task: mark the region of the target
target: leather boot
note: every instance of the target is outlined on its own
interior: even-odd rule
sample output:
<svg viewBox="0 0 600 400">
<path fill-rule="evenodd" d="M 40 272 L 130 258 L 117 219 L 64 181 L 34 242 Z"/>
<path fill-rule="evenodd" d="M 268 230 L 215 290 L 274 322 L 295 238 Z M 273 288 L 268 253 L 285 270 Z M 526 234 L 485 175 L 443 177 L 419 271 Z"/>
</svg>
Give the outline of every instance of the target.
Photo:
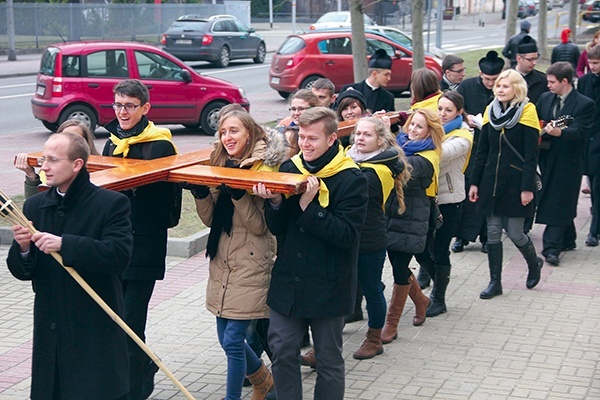
<svg viewBox="0 0 600 400">
<path fill-rule="evenodd" d="M 426 317 L 434 317 L 447 312 L 447 308 L 445 302 L 445 293 L 450 280 L 451 265 L 436 265 L 434 284 L 431 294 L 430 299 L 431 300 L 426 312 Z"/>
<path fill-rule="evenodd" d="M 383 344 L 387 344 L 390 343 L 397 338 L 397 328 L 399 320 L 402 314 L 411 285 L 401 285 L 393 284 L 393 290 L 392 297 L 388 307 L 385 325 L 381 333 L 381 339 Z"/>
<path fill-rule="evenodd" d="M 370 359 L 374 357 L 383 353 L 383 347 L 381 339 L 381 335 L 382 329 L 374 329 L 369 327 L 367 332 L 366 337 L 361 346 L 357 351 L 353 353 L 353 358 L 360 360 L 366 359 Z"/>
<path fill-rule="evenodd" d="M 417 276 L 417 281 L 421 289 L 424 289 L 430 286 L 430 276 L 426 270 L 422 267 L 419 267 L 419 272 Z"/>
<path fill-rule="evenodd" d="M 526 286 L 529 290 L 533 288 L 539 283 L 541 276 L 541 269 L 543 266 L 543 262 L 542 258 L 538 257 L 534 246 L 530 238 L 528 242 L 524 247 L 517 247 L 523 256 L 526 261 L 529 270 L 528 275 L 526 281 Z"/>
<path fill-rule="evenodd" d="M 411 275 L 410 280 L 411 282 L 409 291 L 409 295 L 411 299 L 415 305 L 415 315 L 413 318 L 413 325 L 418 326 L 422 325 L 425 321 L 426 317 L 426 311 L 429 305 L 430 301 L 428 297 L 424 295 L 417 281 L 413 275 Z"/>
<path fill-rule="evenodd" d="M 488 259 L 490 274 L 490 282 L 487 288 L 480 293 L 480 299 L 490 299 L 498 295 L 502 295 L 503 294 L 502 290 L 501 279 L 503 259 L 502 248 L 502 242 L 497 243 L 487 243 L 488 255 Z"/>
<path fill-rule="evenodd" d="M 263 362 L 258 370 L 252 374 L 247 376 L 248 380 L 252 383 L 253 389 L 251 400 L 265 400 L 270 391 L 274 390 L 274 383 L 273 378 L 271 373 L 268 369 Z"/>
<path fill-rule="evenodd" d="M 300 355 L 300 362 L 302 366 L 308 366 L 312 368 L 316 368 L 316 360 L 315 351 L 314 347 L 312 347 L 305 353 Z"/>
</svg>

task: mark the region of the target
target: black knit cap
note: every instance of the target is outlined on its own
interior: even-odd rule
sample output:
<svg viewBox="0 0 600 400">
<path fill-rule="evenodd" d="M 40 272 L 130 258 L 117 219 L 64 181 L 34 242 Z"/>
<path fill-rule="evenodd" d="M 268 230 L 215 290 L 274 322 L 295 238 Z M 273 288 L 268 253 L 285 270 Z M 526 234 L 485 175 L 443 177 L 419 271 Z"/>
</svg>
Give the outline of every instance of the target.
<svg viewBox="0 0 600 400">
<path fill-rule="evenodd" d="M 349 97 L 354 99 L 359 103 L 361 104 L 363 109 L 366 110 L 367 108 L 366 104 L 366 100 L 363 94 L 359 91 L 351 87 L 349 87 L 349 88 L 340 93 L 337 97 L 336 102 L 339 105 L 343 99 L 347 98 Z"/>
<path fill-rule="evenodd" d="M 391 69 L 392 65 L 392 60 L 391 58 L 384 49 L 379 49 L 374 52 L 369 61 L 368 67 L 371 68 L 387 69 Z"/>
<path fill-rule="evenodd" d="M 485 57 L 479 60 L 479 68 L 482 73 L 489 75 L 494 75 L 499 74 L 502 70 L 504 66 L 504 60 L 498 57 L 498 53 L 492 50 L 487 53 Z"/>
<path fill-rule="evenodd" d="M 527 35 L 523 37 L 523 38 L 519 43 L 517 49 L 517 53 L 520 54 L 537 53 L 538 49 L 536 41 L 531 37 L 532 36 Z"/>
</svg>

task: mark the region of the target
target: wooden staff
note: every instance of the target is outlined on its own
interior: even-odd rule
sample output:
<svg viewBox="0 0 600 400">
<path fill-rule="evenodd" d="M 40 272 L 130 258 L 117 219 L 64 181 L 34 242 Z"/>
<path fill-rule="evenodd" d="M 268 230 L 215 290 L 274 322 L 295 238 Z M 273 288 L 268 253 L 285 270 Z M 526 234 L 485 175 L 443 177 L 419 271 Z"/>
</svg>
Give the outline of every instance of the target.
<svg viewBox="0 0 600 400">
<path fill-rule="evenodd" d="M 84 290 L 109 316 L 112 320 L 116 322 L 127 334 L 152 360 L 167 376 L 186 397 L 187 399 L 194 400 L 194 398 L 161 361 L 125 322 L 110 307 L 81 276 L 75 269 L 64 265 L 61 255 L 57 252 L 50 252 L 51 256 L 67 271 Z M 0 190 L 0 215 L 14 225 L 19 225 L 28 229 L 31 234 L 34 234 L 37 230 L 18 208 L 14 204 L 11 199 Z"/>
<path fill-rule="evenodd" d="M 355 126 L 359 119 L 352 119 L 354 120 L 343 121 L 339 122 L 338 131 L 337 133 L 338 137 L 343 137 L 350 136 L 355 127 Z M 392 124 L 397 123 L 399 120 L 400 115 L 400 111 L 391 111 L 381 115 L 376 116 L 382 116 L 384 115 L 389 117 Z"/>
</svg>

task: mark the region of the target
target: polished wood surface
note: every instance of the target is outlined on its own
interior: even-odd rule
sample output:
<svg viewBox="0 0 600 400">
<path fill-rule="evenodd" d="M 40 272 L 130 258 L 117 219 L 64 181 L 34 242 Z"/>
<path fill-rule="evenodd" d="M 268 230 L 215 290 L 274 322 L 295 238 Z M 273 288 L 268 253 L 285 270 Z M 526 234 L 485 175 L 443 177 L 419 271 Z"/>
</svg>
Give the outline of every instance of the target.
<svg viewBox="0 0 600 400">
<path fill-rule="evenodd" d="M 350 136 L 355 126 L 359 119 L 355 119 L 353 120 L 343 121 L 339 122 L 337 137 L 343 137 Z M 399 122 L 399 111 L 393 111 L 391 112 L 387 112 L 385 115 L 389 117 L 392 124 Z"/>
</svg>

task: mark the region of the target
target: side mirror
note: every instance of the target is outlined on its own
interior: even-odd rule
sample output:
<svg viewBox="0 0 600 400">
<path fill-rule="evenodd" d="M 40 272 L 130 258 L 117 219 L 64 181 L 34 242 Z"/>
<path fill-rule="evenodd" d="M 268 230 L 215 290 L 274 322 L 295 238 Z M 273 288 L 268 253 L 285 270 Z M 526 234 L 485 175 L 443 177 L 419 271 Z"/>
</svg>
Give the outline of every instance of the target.
<svg viewBox="0 0 600 400">
<path fill-rule="evenodd" d="M 255 28 L 249 28 L 247 32 L 250 33 L 254 33 L 255 32 Z"/>
<path fill-rule="evenodd" d="M 184 82 L 189 83 L 192 81 L 191 75 L 188 69 L 182 69 L 181 72 L 181 77 Z"/>
</svg>

